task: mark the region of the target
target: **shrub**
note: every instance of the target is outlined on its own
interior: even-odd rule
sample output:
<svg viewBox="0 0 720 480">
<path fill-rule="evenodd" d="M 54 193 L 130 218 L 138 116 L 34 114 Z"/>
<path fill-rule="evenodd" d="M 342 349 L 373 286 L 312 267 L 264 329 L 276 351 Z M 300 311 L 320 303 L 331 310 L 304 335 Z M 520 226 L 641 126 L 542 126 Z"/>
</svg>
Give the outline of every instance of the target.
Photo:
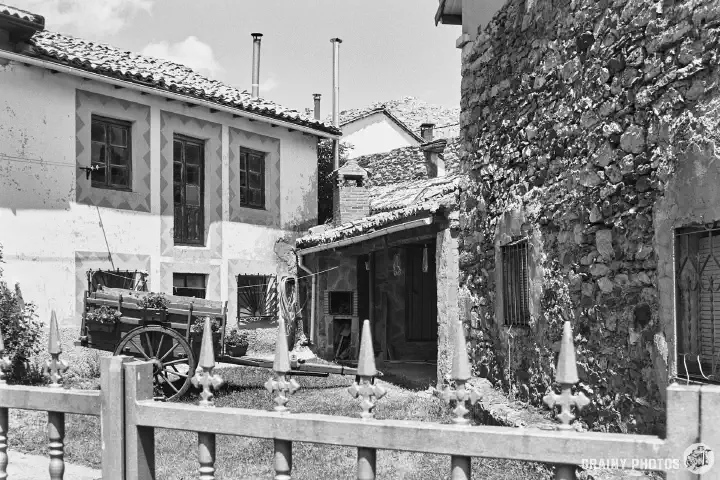
<svg viewBox="0 0 720 480">
<path fill-rule="evenodd" d="M 25 383 L 33 383 L 38 376 L 37 367 L 31 364 L 30 359 L 42 351 L 41 336 L 43 328 L 42 322 L 38 320 L 35 311 L 35 304 L 24 302 L 18 283 L 12 291 L 2 279 L 2 270 L 0 267 L 0 328 L 3 337 L 5 349 L 5 355 L 9 358 L 11 367 L 8 373 L 8 380 Z M 2 263 L 2 251 L 0 246 L 0 263 Z"/>
</svg>

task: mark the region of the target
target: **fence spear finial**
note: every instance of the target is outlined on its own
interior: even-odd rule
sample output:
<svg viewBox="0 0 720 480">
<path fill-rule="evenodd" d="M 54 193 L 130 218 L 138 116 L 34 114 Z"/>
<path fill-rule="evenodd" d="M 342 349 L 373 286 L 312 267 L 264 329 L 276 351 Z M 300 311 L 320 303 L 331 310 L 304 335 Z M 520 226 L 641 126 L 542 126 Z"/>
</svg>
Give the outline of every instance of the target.
<svg viewBox="0 0 720 480">
<path fill-rule="evenodd" d="M 453 353 L 453 358 L 451 372 L 451 378 L 456 382 L 456 388 L 452 389 L 450 386 L 446 386 L 443 392 L 443 398 L 450 405 L 452 401 L 456 401 L 456 406 L 453 411 L 457 417 L 453 419 L 453 423 L 465 425 L 469 424 L 469 420 L 464 416 L 469 412 L 465 406 L 465 402 L 469 399 L 473 406 L 482 398 L 480 391 L 474 387 L 466 387 L 466 383 L 471 377 L 471 372 L 468 357 L 466 340 L 462 321 L 458 320 L 456 324 L 455 347 Z"/>
<path fill-rule="evenodd" d="M 60 336 L 58 323 L 55 310 L 51 310 L 51 315 L 49 336 L 48 345 L 48 351 L 51 356 L 51 360 L 47 360 L 44 369 L 44 374 L 50 378 L 50 387 L 61 387 L 60 382 L 62 375 L 68 368 L 67 362 L 59 357 L 62 352 Z"/>
<path fill-rule="evenodd" d="M 213 373 L 215 366 L 211 319 L 207 316 L 204 324 L 200 355 L 195 373 L 191 380 L 192 384 L 197 388 L 202 386 L 201 398 L 199 405 L 205 407 L 210 407 L 214 406 L 213 394 L 211 388 L 218 389 L 223 383 L 222 378 L 218 375 Z"/>
<path fill-rule="evenodd" d="M 374 378 L 377 374 L 371 332 L 370 322 L 366 319 L 363 324 L 358 362 L 357 375 L 360 379 L 359 383 L 357 380 L 348 388 L 349 393 L 355 398 L 361 397 L 361 406 L 363 410 L 360 416 L 364 419 L 370 419 L 374 418 L 374 410 L 377 400 L 385 396 L 387 393 L 383 387 L 374 384 Z"/>
<path fill-rule="evenodd" d="M 571 387 L 579 381 L 576 362 L 575 351 L 572 335 L 572 329 L 569 321 L 565 320 L 563 328 L 563 332 L 557 366 L 556 375 L 556 382 L 561 386 L 561 392 L 558 396 L 551 388 L 549 392 L 542 400 L 553 410 L 556 406 L 560 408 L 560 413 L 555 416 L 561 422 L 560 429 L 571 429 L 570 423 L 576 418 L 570 410 L 573 406 L 579 411 L 591 402 L 581 391 L 574 395 L 571 394 Z"/>
<path fill-rule="evenodd" d="M 275 374 L 275 378 L 270 378 L 265 384 L 266 389 L 272 394 L 277 394 L 274 410 L 278 412 L 288 412 L 287 404 L 289 400 L 288 396 L 295 393 L 300 387 L 297 381 L 293 378 L 287 380 L 287 375 L 291 370 L 284 315 L 282 313 L 279 317 L 278 336 L 277 334 L 275 356 L 273 366 L 273 370 Z"/>
</svg>

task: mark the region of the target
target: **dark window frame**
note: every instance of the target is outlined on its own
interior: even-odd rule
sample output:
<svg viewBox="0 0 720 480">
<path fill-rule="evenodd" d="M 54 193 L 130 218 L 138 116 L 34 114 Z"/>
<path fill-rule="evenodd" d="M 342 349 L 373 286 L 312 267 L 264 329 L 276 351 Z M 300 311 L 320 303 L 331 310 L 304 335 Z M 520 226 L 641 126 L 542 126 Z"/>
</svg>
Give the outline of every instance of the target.
<svg viewBox="0 0 720 480">
<path fill-rule="evenodd" d="M 261 210 L 266 210 L 266 177 L 265 173 L 267 153 L 242 147 L 239 148 L 239 177 L 238 181 L 240 185 L 240 206 L 244 208 L 249 208 Z M 249 155 L 261 157 L 262 167 L 260 172 L 261 176 L 261 186 L 260 190 L 261 200 L 260 204 L 253 204 L 249 203 L 249 197 L 248 192 L 252 189 L 249 185 Z M 243 170 L 243 156 L 245 156 L 245 167 Z M 242 181 L 244 173 L 245 186 Z"/>
<path fill-rule="evenodd" d="M 172 294 L 179 296 L 192 297 L 202 299 L 206 299 L 207 295 L 208 278 L 208 274 L 198 273 L 178 272 L 174 272 L 173 277 Z M 199 287 L 188 287 L 188 277 L 202 278 L 204 287 L 202 289 L 203 293 L 203 297 L 198 297 L 194 295 L 182 295 L 177 293 L 177 289 L 193 290 L 197 290 Z M 184 285 L 183 287 L 176 287 L 175 283 L 177 277 L 182 277 Z"/>
<path fill-rule="evenodd" d="M 501 246 L 502 290 L 503 313 L 504 325 L 510 327 L 528 327 L 530 323 L 530 290 L 529 286 L 530 282 L 529 266 L 530 260 L 529 254 L 530 250 L 528 238 L 519 238 L 510 243 Z"/>
<path fill-rule="evenodd" d="M 174 242 L 176 245 L 191 246 L 205 246 L 205 190 L 204 186 L 205 180 L 205 140 L 179 134 L 175 134 L 173 138 L 173 210 Z M 187 175 L 187 164 L 185 158 L 185 146 L 189 144 L 199 147 L 200 156 L 199 161 L 199 176 L 198 180 L 199 184 L 199 219 L 198 223 L 199 235 L 199 240 L 189 240 L 187 233 L 187 203 L 186 199 Z M 176 142 L 182 143 L 182 158 L 180 162 L 176 161 L 175 156 L 174 147 Z M 175 203 L 175 188 L 178 183 L 182 185 L 181 194 L 181 204 Z M 182 167 L 181 178 L 180 182 L 175 181 L 175 169 L 177 163 L 181 163 Z M 177 220 L 177 212 L 178 204 L 181 209 L 182 225 L 178 229 Z"/>
<path fill-rule="evenodd" d="M 276 275 L 248 274 L 240 274 L 236 276 L 237 286 L 236 292 L 237 300 L 236 319 L 261 318 L 277 318 L 279 314 L 278 291 L 278 284 Z M 241 315 L 241 310 L 247 311 L 253 301 L 256 307 L 263 306 L 265 311 L 263 315 Z"/>
<path fill-rule="evenodd" d="M 123 288 L 138 291 L 148 291 L 148 273 L 136 270 L 104 269 L 100 269 L 96 270 L 90 270 L 87 272 L 88 282 L 88 292 L 95 292 L 100 285 L 107 288 Z M 108 275 L 115 278 L 124 280 L 132 283 L 133 288 L 112 286 L 97 281 L 96 276 L 103 276 Z M 135 277 L 140 274 L 139 282 L 135 283 Z M 133 287 L 141 287 L 137 289 Z"/>
<path fill-rule="evenodd" d="M 90 127 L 91 133 L 91 138 L 90 161 L 91 167 L 101 162 L 93 162 L 92 153 L 92 145 L 95 141 L 92 138 L 92 127 L 95 122 L 101 123 L 106 127 L 105 140 L 105 159 L 104 163 L 105 177 L 105 181 L 102 183 L 93 180 L 91 174 L 91 187 L 94 188 L 132 192 L 132 166 L 133 162 L 132 157 L 132 121 L 118 119 L 92 114 Z M 125 147 L 115 146 L 127 149 L 127 161 L 125 167 L 127 170 L 128 186 L 114 185 L 110 183 L 110 136 L 107 130 L 107 126 L 114 126 L 123 128 L 127 130 L 127 144 Z"/>
</svg>

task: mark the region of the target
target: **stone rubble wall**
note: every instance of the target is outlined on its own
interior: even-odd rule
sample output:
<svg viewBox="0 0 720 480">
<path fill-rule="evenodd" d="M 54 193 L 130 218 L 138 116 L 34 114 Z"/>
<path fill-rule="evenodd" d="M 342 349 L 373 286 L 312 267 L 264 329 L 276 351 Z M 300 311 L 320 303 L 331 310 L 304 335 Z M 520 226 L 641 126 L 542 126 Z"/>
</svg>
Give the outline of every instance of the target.
<svg viewBox="0 0 720 480">
<path fill-rule="evenodd" d="M 693 179 L 700 181 L 709 169 L 718 170 L 713 146 L 718 134 L 718 40 L 720 32 L 720 0 L 702 0 L 649 2 L 640 0 L 509 0 L 477 38 L 463 49 L 461 133 L 461 167 L 467 175 L 462 184 L 460 253 L 462 305 L 461 314 L 470 323 L 476 371 L 513 394 L 538 405 L 551 382 L 561 326 L 560 312 L 573 319 L 581 385 L 593 403 L 583 418 L 590 428 L 618 431 L 662 432 L 664 417 L 664 390 L 673 372 L 674 325 L 660 314 L 659 284 L 673 278 L 658 279 L 658 263 L 673 265 L 665 253 L 659 257 L 659 245 L 671 244 L 673 220 L 659 224 L 657 218 L 673 218 L 674 205 L 662 201 L 672 187 L 672 198 L 693 198 Z M 507 212 L 524 219 L 522 231 L 533 238 L 531 257 L 543 274 L 532 282 L 541 308 L 528 329 L 509 330 L 496 315 L 496 240 Z M 693 161 L 699 165 L 682 187 L 673 184 L 676 166 Z"/>
</svg>

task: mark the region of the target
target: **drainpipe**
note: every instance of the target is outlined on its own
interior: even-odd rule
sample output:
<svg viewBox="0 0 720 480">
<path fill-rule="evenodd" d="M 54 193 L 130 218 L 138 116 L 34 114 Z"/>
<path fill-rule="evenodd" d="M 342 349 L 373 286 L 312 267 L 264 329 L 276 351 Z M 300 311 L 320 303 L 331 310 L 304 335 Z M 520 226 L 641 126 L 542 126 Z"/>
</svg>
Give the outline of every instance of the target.
<svg viewBox="0 0 720 480">
<path fill-rule="evenodd" d="M 319 121 L 320 119 L 321 112 L 320 111 L 320 106 L 321 94 L 317 93 L 315 93 L 314 95 L 313 93 L 314 105 L 314 118 Z"/>
<path fill-rule="evenodd" d="M 312 280 L 311 287 L 311 302 L 310 325 L 310 335 L 309 342 L 311 345 L 315 343 L 315 338 L 316 294 L 317 276 L 306 266 L 305 266 L 303 261 L 304 259 L 303 255 L 297 253 L 298 263 L 298 267 L 311 276 Z"/>
<path fill-rule="evenodd" d="M 253 54 L 252 77 L 252 98 L 259 98 L 260 53 L 261 41 L 263 34 L 259 33 L 252 33 L 251 35 L 253 39 Z"/>
<path fill-rule="evenodd" d="M 339 127 L 339 46 L 342 41 L 340 38 L 333 38 L 330 40 L 333 45 L 333 124 L 335 127 Z M 334 170 L 339 169 L 339 140 L 335 140 L 333 144 L 334 160 Z"/>
</svg>

